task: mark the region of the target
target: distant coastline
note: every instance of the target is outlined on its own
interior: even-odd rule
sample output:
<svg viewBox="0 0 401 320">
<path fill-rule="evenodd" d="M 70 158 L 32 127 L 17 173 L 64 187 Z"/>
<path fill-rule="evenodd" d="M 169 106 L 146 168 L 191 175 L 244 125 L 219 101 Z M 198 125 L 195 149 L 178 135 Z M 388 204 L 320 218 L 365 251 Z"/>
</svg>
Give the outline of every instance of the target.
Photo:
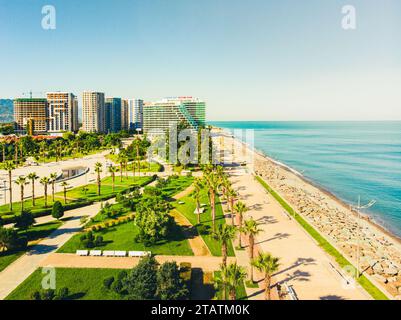
<svg viewBox="0 0 401 320">
<path fill-rule="evenodd" d="M 299 177 L 304 182 L 313 186 L 318 189 L 329 197 L 341 204 L 344 207 L 349 209 L 351 205 L 348 201 L 335 193 L 315 179 L 306 176 L 301 172 L 300 172 L 284 162 L 279 160 L 275 159 L 265 152 L 259 149 L 255 146 L 251 146 L 243 141 L 237 137 L 234 138 L 239 141 L 248 148 L 255 152 L 258 155 L 279 166 L 285 170 Z M 387 223 L 381 219 L 377 219 L 374 217 L 379 216 L 379 213 L 373 209 L 368 212 L 370 213 L 360 213 L 361 218 L 368 222 L 372 224 L 381 231 L 393 239 L 397 242 L 401 244 L 401 236 L 386 226 Z M 211 123 L 211 125 L 222 130 L 227 133 L 232 134 L 232 128 L 227 128 L 215 125 L 216 124 Z M 352 211 L 356 217 L 357 214 L 353 209 Z M 258 123 L 256 120 L 254 123 Z M 392 122 L 398 122 L 397 120 Z"/>
</svg>

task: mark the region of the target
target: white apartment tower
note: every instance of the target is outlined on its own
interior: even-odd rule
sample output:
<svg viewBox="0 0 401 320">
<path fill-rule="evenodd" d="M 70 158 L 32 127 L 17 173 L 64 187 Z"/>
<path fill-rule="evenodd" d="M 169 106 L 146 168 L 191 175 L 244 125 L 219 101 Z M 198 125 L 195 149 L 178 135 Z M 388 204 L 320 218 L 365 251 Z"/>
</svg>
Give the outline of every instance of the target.
<svg viewBox="0 0 401 320">
<path fill-rule="evenodd" d="M 83 92 L 83 103 L 82 107 L 83 111 L 83 130 L 87 132 L 106 132 L 105 123 L 105 94 L 100 92 Z"/>
<path fill-rule="evenodd" d="M 67 131 L 74 132 L 78 131 L 78 102 L 77 98 L 74 94 L 65 92 L 47 92 L 47 112 L 48 118 L 47 131 L 51 134 L 56 134 L 61 133 Z"/>
<path fill-rule="evenodd" d="M 130 99 L 128 102 L 128 126 L 130 130 L 143 130 L 143 104 L 144 106 L 143 100 L 139 99 Z"/>
</svg>

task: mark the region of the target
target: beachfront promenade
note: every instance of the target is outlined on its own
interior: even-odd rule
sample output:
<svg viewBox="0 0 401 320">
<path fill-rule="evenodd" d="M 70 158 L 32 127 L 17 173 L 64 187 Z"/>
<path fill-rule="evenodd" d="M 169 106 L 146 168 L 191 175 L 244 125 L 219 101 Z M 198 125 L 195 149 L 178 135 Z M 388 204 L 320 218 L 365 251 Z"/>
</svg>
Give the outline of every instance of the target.
<svg viewBox="0 0 401 320">
<path fill-rule="evenodd" d="M 274 283 L 286 284 L 292 286 L 300 300 L 312 299 L 317 300 L 349 299 L 358 300 L 370 299 L 370 296 L 358 285 L 348 284 L 340 274 L 338 267 L 335 269 L 336 264 L 295 221 L 291 218 L 274 198 L 268 194 L 251 173 L 243 170 L 231 172 L 231 180 L 235 189 L 239 191 L 239 197 L 250 209 L 244 218 L 251 217 L 260 223 L 260 229 L 264 230 L 256 238 L 256 243 L 260 251 L 269 252 L 280 259 L 280 271 L 274 275 Z M 256 280 L 263 280 L 259 276 Z M 262 299 L 262 293 L 258 298 Z"/>
<path fill-rule="evenodd" d="M 352 282 L 348 284 L 344 275 L 337 264 L 315 241 L 284 209 L 260 184 L 254 177 L 253 168 L 249 167 L 237 167 L 227 171 L 234 188 L 239 194 L 239 200 L 245 203 L 250 210 L 245 214 L 245 219 L 251 217 L 260 223 L 261 232 L 256 238 L 257 250 L 270 253 L 275 256 L 280 258 L 280 271 L 274 275 L 273 285 L 278 284 L 292 286 L 299 300 L 312 300 L 333 300 L 338 299 L 361 300 L 372 299 L 366 291 L 357 284 Z M 234 154 L 222 155 L 221 161 L 227 157 L 237 163 L 249 161 L 249 154 L 243 154 L 239 151 Z M 230 138 L 225 141 L 226 145 L 234 144 L 232 150 L 239 150 L 243 149 L 242 143 Z M 252 299 L 263 299 L 263 294 L 260 290 Z M 218 134 L 215 138 L 215 146 L 219 148 L 220 143 Z M 255 273 L 257 281 L 263 282 L 262 275 Z"/>
</svg>

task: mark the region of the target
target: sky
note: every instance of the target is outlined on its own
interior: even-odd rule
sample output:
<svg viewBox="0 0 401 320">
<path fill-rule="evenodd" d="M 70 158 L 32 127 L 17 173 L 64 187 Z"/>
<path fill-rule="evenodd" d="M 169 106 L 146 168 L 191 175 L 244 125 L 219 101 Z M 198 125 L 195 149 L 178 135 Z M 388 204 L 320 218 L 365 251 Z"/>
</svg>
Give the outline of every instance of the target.
<svg viewBox="0 0 401 320">
<path fill-rule="evenodd" d="M 169 96 L 195 96 L 207 101 L 207 120 L 401 120 L 401 0 L 391 0 L 163 0 L 0 0 L 0 98 L 16 98 L 31 90 L 38 96 L 48 91 L 70 91 L 80 96 L 83 90 L 103 91 L 108 97 L 139 98 L 150 101 Z M 56 9 L 56 30 L 44 30 L 41 25 L 43 16 L 41 12 L 44 5 L 53 5 Z M 353 5 L 356 10 L 356 30 L 343 30 L 342 23 L 344 5 Z"/>
</svg>

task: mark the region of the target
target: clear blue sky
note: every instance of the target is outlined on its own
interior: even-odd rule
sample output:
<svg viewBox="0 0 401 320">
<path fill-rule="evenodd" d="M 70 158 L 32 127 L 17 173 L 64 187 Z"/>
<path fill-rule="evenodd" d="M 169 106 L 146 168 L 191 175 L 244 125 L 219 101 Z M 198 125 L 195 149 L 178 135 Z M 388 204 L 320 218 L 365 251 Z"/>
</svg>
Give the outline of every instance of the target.
<svg viewBox="0 0 401 320">
<path fill-rule="evenodd" d="M 0 0 L 0 97 L 18 97 L 25 91 L 43 92 L 55 90 L 71 91 L 80 96 L 83 90 L 105 91 L 107 96 L 138 97 L 148 100 L 177 95 L 191 95 L 207 100 L 209 120 L 348 120 L 401 119 L 401 1 L 397 0 L 270 0 L 29 0 Z M 357 8 L 357 30 L 345 32 L 341 27 L 341 7 L 351 3 Z M 57 12 L 57 30 L 47 32 L 41 28 L 41 7 L 48 4 L 55 5 Z"/>
</svg>

